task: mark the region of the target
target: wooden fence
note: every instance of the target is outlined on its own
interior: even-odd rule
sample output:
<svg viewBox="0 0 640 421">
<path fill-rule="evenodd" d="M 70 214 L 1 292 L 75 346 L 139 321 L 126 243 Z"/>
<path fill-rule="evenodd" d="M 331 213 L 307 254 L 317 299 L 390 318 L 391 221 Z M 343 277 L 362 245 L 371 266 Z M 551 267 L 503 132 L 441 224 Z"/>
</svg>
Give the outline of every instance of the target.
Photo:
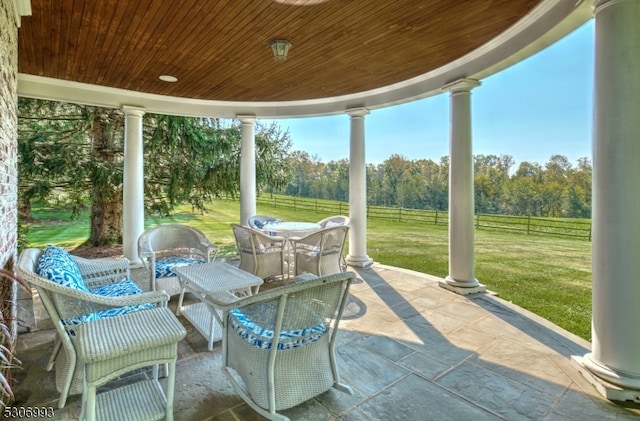
<svg viewBox="0 0 640 421">
<path fill-rule="evenodd" d="M 591 221 L 582 219 L 560 218 L 546 218 L 526 216 L 516 216 L 481 214 L 475 214 L 475 229 L 483 229 L 522 232 L 528 234 L 537 234 L 579 238 L 591 240 Z M 267 204 L 276 208 L 280 207 L 288 209 L 310 211 L 326 215 L 348 215 L 349 211 L 348 203 L 344 202 L 286 196 L 276 195 L 262 195 L 257 198 L 258 203 Z M 448 212 L 444 211 L 394 208 L 375 206 L 367 206 L 367 219 L 385 219 L 399 222 L 418 223 L 446 226 L 448 225 Z"/>
</svg>

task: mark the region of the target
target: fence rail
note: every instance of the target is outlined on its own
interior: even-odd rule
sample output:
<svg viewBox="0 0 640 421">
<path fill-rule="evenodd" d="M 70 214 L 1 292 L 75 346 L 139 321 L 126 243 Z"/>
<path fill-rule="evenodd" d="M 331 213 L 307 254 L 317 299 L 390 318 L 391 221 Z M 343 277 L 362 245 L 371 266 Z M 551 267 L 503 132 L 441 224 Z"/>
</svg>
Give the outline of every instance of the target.
<svg viewBox="0 0 640 421">
<path fill-rule="evenodd" d="M 565 237 L 581 238 L 591 241 L 591 221 L 576 219 L 546 218 L 526 216 L 517 216 L 482 214 L 476 214 L 474 222 L 477 229 L 513 231 L 529 234 L 555 235 Z M 276 208 L 280 207 L 296 210 L 311 211 L 328 215 L 349 214 L 349 206 L 347 202 L 274 195 L 262 195 L 257 198 L 258 203 L 270 205 Z M 448 212 L 444 211 L 381 207 L 377 206 L 367 206 L 367 218 L 394 220 L 399 222 L 422 223 L 444 226 L 448 226 Z"/>
</svg>

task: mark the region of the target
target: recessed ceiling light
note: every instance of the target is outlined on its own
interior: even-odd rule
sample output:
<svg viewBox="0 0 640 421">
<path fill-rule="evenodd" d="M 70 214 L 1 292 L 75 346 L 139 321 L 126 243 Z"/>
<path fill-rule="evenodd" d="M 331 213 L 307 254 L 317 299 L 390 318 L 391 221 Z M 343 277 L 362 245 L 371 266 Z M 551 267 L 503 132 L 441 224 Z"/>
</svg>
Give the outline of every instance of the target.
<svg viewBox="0 0 640 421">
<path fill-rule="evenodd" d="M 166 82 L 176 82 L 178 79 L 176 77 L 169 75 L 163 75 L 159 76 L 159 79 Z"/>
</svg>

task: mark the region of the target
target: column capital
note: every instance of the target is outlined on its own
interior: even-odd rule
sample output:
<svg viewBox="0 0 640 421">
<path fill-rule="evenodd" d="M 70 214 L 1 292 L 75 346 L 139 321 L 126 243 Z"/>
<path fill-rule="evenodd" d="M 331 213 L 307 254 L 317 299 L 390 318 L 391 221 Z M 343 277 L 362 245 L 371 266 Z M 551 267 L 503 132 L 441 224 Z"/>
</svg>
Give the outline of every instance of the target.
<svg viewBox="0 0 640 421">
<path fill-rule="evenodd" d="M 623 1 L 624 0 L 592 0 L 592 4 L 594 11 L 594 15 L 598 13 L 601 10 L 607 7 Z"/>
<path fill-rule="evenodd" d="M 235 117 L 243 124 L 252 124 L 256 122 L 257 118 L 255 115 L 251 115 L 247 114 L 248 115 L 239 114 Z"/>
<path fill-rule="evenodd" d="M 137 106 L 123 105 L 121 108 L 125 115 L 132 115 L 142 117 L 145 113 L 145 109 L 142 107 Z"/>
<path fill-rule="evenodd" d="M 368 109 L 364 107 L 360 107 L 358 108 L 347 109 L 345 112 L 351 117 L 363 117 L 371 112 Z"/>
<path fill-rule="evenodd" d="M 443 91 L 448 91 L 454 94 L 460 92 L 468 92 L 472 89 L 481 85 L 480 81 L 473 79 L 468 78 L 464 78 L 449 83 L 445 85 L 440 89 Z"/>
</svg>

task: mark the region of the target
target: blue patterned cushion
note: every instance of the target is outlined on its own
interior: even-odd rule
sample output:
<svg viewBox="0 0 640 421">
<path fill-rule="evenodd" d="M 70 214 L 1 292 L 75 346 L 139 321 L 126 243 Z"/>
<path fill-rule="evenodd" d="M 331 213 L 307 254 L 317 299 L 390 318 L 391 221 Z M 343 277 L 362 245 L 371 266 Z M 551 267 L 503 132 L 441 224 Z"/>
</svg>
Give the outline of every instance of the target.
<svg viewBox="0 0 640 421">
<path fill-rule="evenodd" d="M 155 273 L 156 279 L 161 278 L 176 276 L 176 275 L 173 271 L 174 268 L 192 265 L 193 264 L 198 264 L 206 262 L 201 258 L 191 258 L 176 256 L 174 257 L 170 257 L 158 260 L 155 265 Z"/>
<path fill-rule="evenodd" d="M 67 251 L 57 246 L 48 245 L 39 260 L 36 271 L 38 275 L 64 286 L 77 289 L 85 292 L 89 292 L 82 278 L 80 270 L 78 266 Z"/>
<path fill-rule="evenodd" d="M 112 297 L 133 295 L 142 293 L 144 291 L 132 280 L 126 279 L 122 281 L 105 285 L 91 290 L 91 292 L 98 295 Z M 113 317 L 114 316 L 125 314 L 135 311 L 152 308 L 154 307 L 154 303 L 145 303 L 143 304 L 113 308 L 103 310 L 96 313 L 97 318 Z"/>
<path fill-rule="evenodd" d="M 239 309 L 234 309 L 230 311 L 230 325 L 241 338 L 256 347 L 267 350 L 271 349 L 274 335 L 274 331 L 262 327 L 255 322 Z M 279 337 L 278 350 L 283 350 L 295 348 L 317 341 L 327 333 L 327 326 L 324 322 L 311 327 L 293 330 L 281 331 Z"/>
<path fill-rule="evenodd" d="M 112 317 L 140 310 L 154 308 L 154 303 L 145 303 L 137 305 L 111 308 L 75 317 L 62 320 L 63 325 L 65 325 L 65 329 L 73 336 L 75 336 L 74 327 L 84 323 L 97 320 L 103 318 Z M 98 295 L 111 297 L 133 295 L 142 293 L 144 291 L 132 280 L 126 279 L 122 281 L 104 285 L 93 289 L 89 292 Z"/>
</svg>

